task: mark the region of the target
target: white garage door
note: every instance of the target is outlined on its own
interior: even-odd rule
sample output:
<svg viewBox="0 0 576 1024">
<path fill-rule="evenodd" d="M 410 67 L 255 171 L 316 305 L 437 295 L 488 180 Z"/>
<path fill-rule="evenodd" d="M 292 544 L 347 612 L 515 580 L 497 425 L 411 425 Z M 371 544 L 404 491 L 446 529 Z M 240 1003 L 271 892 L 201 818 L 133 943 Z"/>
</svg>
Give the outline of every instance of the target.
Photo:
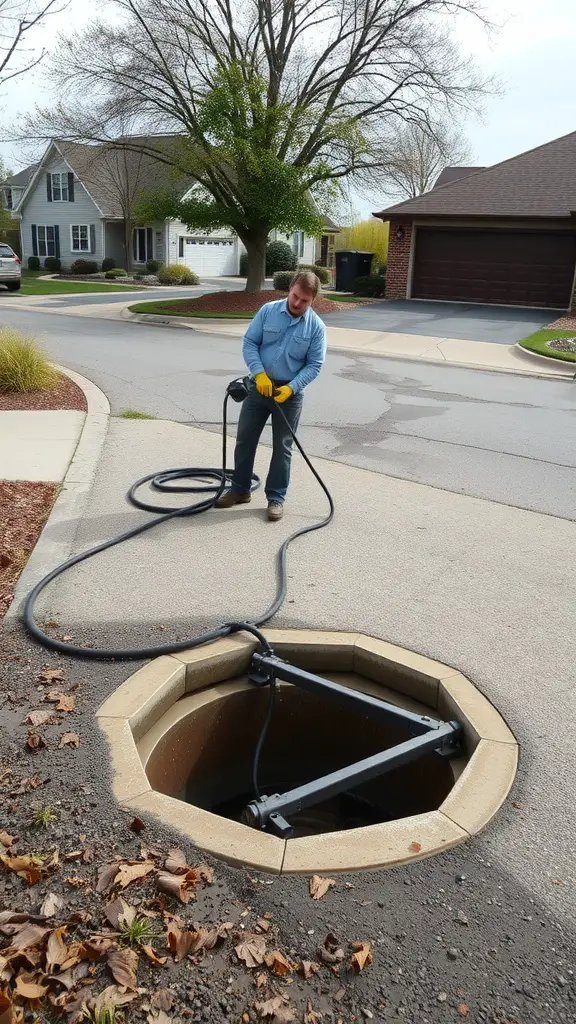
<svg viewBox="0 0 576 1024">
<path fill-rule="evenodd" d="M 237 272 L 236 239 L 210 239 L 189 237 L 182 239 L 183 247 L 183 261 L 188 267 L 200 276 L 220 276 L 235 275 Z"/>
</svg>

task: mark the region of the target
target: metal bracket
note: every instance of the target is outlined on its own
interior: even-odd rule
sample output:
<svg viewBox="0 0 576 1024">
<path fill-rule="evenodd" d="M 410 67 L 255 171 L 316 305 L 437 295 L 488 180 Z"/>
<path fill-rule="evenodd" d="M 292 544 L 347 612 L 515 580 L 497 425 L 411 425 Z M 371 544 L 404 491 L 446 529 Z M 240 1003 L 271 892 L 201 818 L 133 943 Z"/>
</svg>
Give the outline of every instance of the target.
<svg viewBox="0 0 576 1024">
<path fill-rule="evenodd" d="M 273 656 L 255 653 L 252 658 L 248 678 L 256 686 L 270 685 L 277 679 L 290 683 L 310 692 L 316 693 L 370 716 L 399 725 L 412 734 L 411 738 L 379 753 L 281 794 L 262 797 L 249 803 L 243 812 L 242 819 L 244 823 L 261 830 L 268 829 L 283 838 L 289 838 L 294 831 L 285 816 L 387 772 L 432 751 L 444 757 L 455 757 L 462 753 L 462 728 L 456 721 L 446 722 L 424 715 L 419 715 L 391 703 L 351 689 L 342 685 L 307 672 Z"/>
</svg>

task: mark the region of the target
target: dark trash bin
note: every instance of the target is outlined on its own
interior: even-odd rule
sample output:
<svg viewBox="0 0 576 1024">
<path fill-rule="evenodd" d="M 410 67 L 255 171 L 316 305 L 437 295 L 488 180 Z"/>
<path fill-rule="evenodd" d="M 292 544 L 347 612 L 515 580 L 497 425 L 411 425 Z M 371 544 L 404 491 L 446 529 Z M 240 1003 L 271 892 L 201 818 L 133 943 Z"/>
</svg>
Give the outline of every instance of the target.
<svg viewBox="0 0 576 1024">
<path fill-rule="evenodd" d="M 370 275 L 371 265 L 374 254 L 370 252 L 362 251 L 342 250 L 336 252 L 336 278 L 335 287 L 337 291 L 351 291 L 354 281 L 357 277 Z"/>
</svg>

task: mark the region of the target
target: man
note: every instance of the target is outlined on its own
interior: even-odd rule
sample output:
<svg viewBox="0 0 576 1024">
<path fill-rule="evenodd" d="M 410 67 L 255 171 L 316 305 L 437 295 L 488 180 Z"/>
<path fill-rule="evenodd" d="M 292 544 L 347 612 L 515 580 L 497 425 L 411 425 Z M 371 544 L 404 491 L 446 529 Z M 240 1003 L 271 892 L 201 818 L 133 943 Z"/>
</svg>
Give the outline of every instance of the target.
<svg viewBox="0 0 576 1024">
<path fill-rule="evenodd" d="M 258 442 L 268 418 L 272 415 L 273 450 L 265 488 L 268 504 L 268 520 L 280 521 L 289 483 L 293 440 L 282 417 L 274 407 L 275 402 L 281 407 L 292 429 L 296 432 L 302 408 L 304 388 L 318 376 L 324 362 L 326 350 L 326 333 L 324 324 L 310 307 L 320 288 L 320 281 L 313 272 L 296 272 L 287 299 L 268 303 L 261 307 L 244 336 L 243 356 L 252 378 L 248 394 L 243 403 L 239 419 L 235 452 L 235 466 L 230 490 L 217 501 L 216 508 L 228 508 L 251 501 L 251 481 Z"/>
</svg>

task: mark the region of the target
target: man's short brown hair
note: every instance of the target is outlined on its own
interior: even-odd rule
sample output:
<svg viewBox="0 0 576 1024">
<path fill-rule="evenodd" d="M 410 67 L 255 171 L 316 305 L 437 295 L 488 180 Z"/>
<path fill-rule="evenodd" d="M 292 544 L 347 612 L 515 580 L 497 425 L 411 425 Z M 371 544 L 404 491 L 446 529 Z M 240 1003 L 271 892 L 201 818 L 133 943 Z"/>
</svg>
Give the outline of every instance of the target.
<svg viewBox="0 0 576 1024">
<path fill-rule="evenodd" d="M 297 271 L 292 278 L 290 286 L 291 288 L 298 284 L 302 285 L 307 290 L 312 292 L 315 299 L 321 289 L 321 283 L 317 275 L 310 271 Z"/>
</svg>

